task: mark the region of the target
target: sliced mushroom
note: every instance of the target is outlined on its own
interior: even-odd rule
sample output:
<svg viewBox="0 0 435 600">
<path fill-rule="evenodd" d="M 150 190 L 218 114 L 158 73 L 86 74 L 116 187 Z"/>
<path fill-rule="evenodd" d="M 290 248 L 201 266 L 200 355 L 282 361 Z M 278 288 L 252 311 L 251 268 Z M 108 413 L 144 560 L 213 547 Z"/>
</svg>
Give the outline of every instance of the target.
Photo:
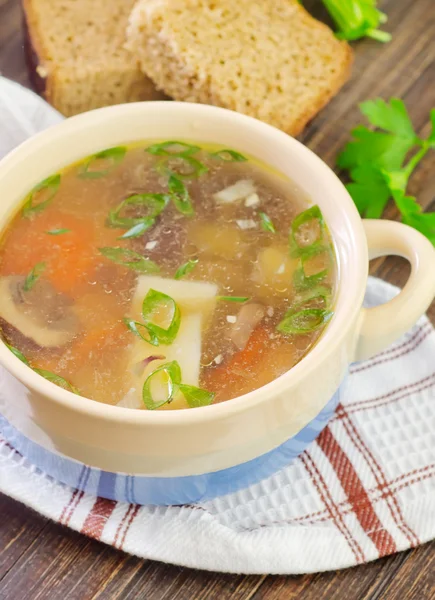
<svg viewBox="0 0 435 600">
<path fill-rule="evenodd" d="M 265 310 L 264 306 L 258 303 L 251 303 L 243 305 L 240 310 L 234 323 L 231 328 L 230 338 L 238 350 L 243 350 L 247 343 L 252 332 L 263 319 L 265 315 Z"/>
<path fill-rule="evenodd" d="M 48 348 L 62 346 L 69 342 L 75 335 L 78 329 L 78 320 L 73 309 L 73 301 L 65 295 L 56 291 L 48 281 L 40 280 L 28 291 L 24 291 L 25 276 L 9 276 L 0 278 L 0 318 L 27 338 L 31 340 L 39 346 Z"/>
</svg>

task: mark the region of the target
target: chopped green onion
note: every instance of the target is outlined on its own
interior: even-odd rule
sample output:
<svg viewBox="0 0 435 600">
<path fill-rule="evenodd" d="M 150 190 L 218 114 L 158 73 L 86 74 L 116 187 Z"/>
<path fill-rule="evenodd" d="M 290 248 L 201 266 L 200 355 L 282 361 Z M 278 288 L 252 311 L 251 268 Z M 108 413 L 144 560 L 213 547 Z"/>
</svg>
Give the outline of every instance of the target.
<svg viewBox="0 0 435 600">
<path fill-rule="evenodd" d="M 174 204 L 178 211 L 187 216 L 192 216 L 195 212 L 193 207 L 189 193 L 185 185 L 179 178 L 174 175 L 170 175 L 168 183 L 169 192 L 174 203 Z"/>
<path fill-rule="evenodd" d="M 156 164 L 156 170 L 161 174 L 169 177 L 173 175 L 181 179 L 197 178 L 207 172 L 208 168 L 202 163 L 191 156 L 180 155 L 178 156 L 165 156 Z"/>
<path fill-rule="evenodd" d="M 321 299 L 325 302 L 325 306 L 328 305 L 332 292 L 330 288 L 321 285 L 317 285 L 317 286 L 310 288 L 304 290 L 297 294 L 297 306 L 301 305 L 314 300 Z"/>
<path fill-rule="evenodd" d="M 171 402 L 179 389 L 179 385 L 181 382 L 181 370 L 177 361 L 172 361 L 162 365 L 153 371 L 144 382 L 142 396 L 143 401 L 147 409 L 152 410 L 158 409 L 162 406 Z M 167 395 L 165 399 L 155 402 L 153 398 L 151 387 L 152 381 L 160 374 L 165 374 L 167 378 Z"/>
<path fill-rule="evenodd" d="M 219 159 L 226 162 L 244 162 L 248 160 L 245 156 L 233 150 L 229 149 L 223 149 L 216 152 L 210 154 L 211 158 Z"/>
<path fill-rule="evenodd" d="M 43 377 L 49 381 L 77 395 L 81 395 L 78 389 L 65 379 L 58 375 L 49 371 L 42 369 L 34 369 L 35 372 Z"/>
<path fill-rule="evenodd" d="M 294 309 L 290 309 L 286 314 L 281 322 L 277 325 L 277 330 L 285 334 L 304 334 L 313 332 L 324 326 L 329 321 L 334 312 L 323 309 L 313 308 L 308 308 L 295 312 Z"/>
<path fill-rule="evenodd" d="M 7 348 L 21 361 L 22 361 L 25 365 L 30 366 L 28 359 L 27 359 L 21 351 L 6 342 L 4 342 Z"/>
<path fill-rule="evenodd" d="M 216 300 L 221 301 L 223 301 L 239 303 L 244 303 L 250 300 L 250 297 L 246 297 L 228 296 L 217 296 Z"/>
<path fill-rule="evenodd" d="M 136 271 L 144 273 L 156 273 L 160 270 L 157 264 L 145 257 L 131 250 L 120 247 L 104 247 L 98 249 L 102 255 L 116 263 Z"/>
<path fill-rule="evenodd" d="M 189 260 L 178 268 L 175 274 L 174 279 L 178 279 L 177 280 L 181 278 L 192 271 L 199 261 L 199 259 L 189 259 Z"/>
<path fill-rule="evenodd" d="M 111 227 L 125 227 L 130 228 L 141 223 L 145 227 L 144 231 L 153 225 L 157 216 L 162 212 L 170 200 L 170 196 L 166 194 L 160 194 L 147 193 L 143 194 L 135 194 L 122 201 L 114 210 L 110 211 L 108 220 Z M 124 217 L 120 216 L 121 210 L 131 206 L 145 206 L 148 210 L 148 215 L 140 217 Z"/>
<path fill-rule="evenodd" d="M 261 225 L 263 229 L 264 230 L 268 232 L 275 233 L 276 231 L 275 227 L 272 221 L 269 216 L 265 213 L 263 212 L 259 212 L 259 214 L 261 221 Z"/>
<path fill-rule="evenodd" d="M 313 256 L 323 251 L 325 248 L 322 243 L 323 232 L 324 228 L 324 219 L 319 207 L 315 205 L 297 215 L 293 221 L 291 226 L 290 241 L 290 254 L 293 258 Z M 318 220 L 321 233 L 321 238 L 314 241 L 313 243 L 306 246 L 300 246 L 297 241 L 297 234 L 300 227 L 307 222 L 312 220 Z"/>
<path fill-rule="evenodd" d="M 155 336 L 160 344 L 168 345 L 173 343 L 178 333 L 181 322 L 181 315 L 180 310 L 176 302 L 169 296 L 156 290 L 150 289 L 144 299 L 142 307 L 142 315 L 144 320 L 144 324 L 148 330 L 151 336 Z M 171 321 L 167 328 L 163 328 L 152 322 L 154 315 L 161 308 L 166 306 L 172 309 L 172 316 Z"/>
<path fill-rule="evenodd" d="M 104 177 L 115 167 L 122 161 L 126 152 L 126 147 L 115 147 L 113 148 L 109 148 L 89 157 L 79 168 L 78 175 L 81 178 L 85 178 L 92 179 Z M 90 167 L 97 166 L 98 161 L 108 161 L 109 165 L 102 169 L 98 170 L 90 170 Z"/>
<path fill-rule="evenodd" d="M 177 361 L 172 361 L 164 364 L 153 371 L 146 379 L 143 388 L 143 401 L 147 409 L 154 410 L 172 402 L 176 394 L 180 391 L 183 395 L 191 408 L 206 406 L 212 403 L 215 394 L 206 390 L 193 386 L 181 383 L 182 375 L 180 366 Z M 167 396 L 162 400 L 158 401 L 154 400 L 151 388 L 152 382 L 160 374 L 166 375 Z"/>
<path fill-rule="evenodd" d="M 124 318 L 123 320 L 128 329 L 138 337 L 154 346 L 158 346 L 159 342 L 158 337 L 151 331 L 149 329 L 147 325 L 143 323 L 136 321 L 132 319 Z M 139 328 L 144 329 L 147 333 L 147 335 L 144 335 L 141 333 Z"/>
<path fill-rule="evenodd" d="M 302 265 L 296 269 L 294 273 L 293 280 L 294 287 L 297 292 L 303 291 L 311 289 L 320 282 L 327 276 L 328 270 L 326 269 L 323 270 L 310 276 L 306 275 Z"/>
<path fill-rule="evenodd" d="M 30 291 L 33 287 L 42 274 L 46 267 L 46 262 L 41 262 L 36 264 L 29 274 L 26 277 L 24 282 L 23 289 L 26 292 Z"/>
<path fill-rule="evenodd" d="M 67 233 L 71 231 L 72 230 L 64 228 L 60 228 L 58 229 L 54 229 L 46 231 L 45 233 L 54 236 L 61 235 Z"/>
<path fill-rule="evenodd" d="M 150 154 L 161 156 L 189 156 L 196 153 L 202 149 L 200 147 L 182 142 L 176 141 L 169 141 L 161 143 L 154 144 L 145 149 Z"/>
<path fill-rule="evenodd" d="M 148 229 L 149 229 L 149 225 L 148 222 L 141 222 L 143 223 L 138 223 L 132 227 L 126 232 L 122 235 L 117 238 L 118 239 L 129 239 L 139 237 Z"/>
<path fill-rule="evenodd" d="M 24 206 L 22 211 L 23 217 L 29 217 L 36 213 L 40 212 L 46 208 L 53 200 L 59 188 L 61 180 L 60 174 L 56 174 L 45 179 L 34 188 Z M 40 192 L 44 192 L 47 189 L 48 196 L 46 199 L 34 204 L 36 195 Z"/>
<path fill-rule="evenodd" d="M 214 401 L 215 393 L 194 386 L 183 384 L 179 384 L 179 388 L 186 400 L 190 407 L 192 408 L 210 405 Z"/>
</svg>

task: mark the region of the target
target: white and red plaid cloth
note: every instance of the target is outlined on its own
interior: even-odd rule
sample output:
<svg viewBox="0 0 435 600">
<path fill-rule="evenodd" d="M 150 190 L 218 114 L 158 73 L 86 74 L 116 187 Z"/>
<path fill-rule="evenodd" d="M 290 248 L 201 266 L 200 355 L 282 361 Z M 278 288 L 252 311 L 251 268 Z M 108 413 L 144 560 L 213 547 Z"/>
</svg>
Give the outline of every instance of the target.
<svg viewBox="0 0 435 600">
<path fill-rule="evenodd" d="M 435 537 L 435 332 L 427 318 L 423 317 L 414 328 L 397 343 L 374 358 L 352 366 L 340 404 L 328 426 L 301 456 L 273 476 L 240 492 L 203 503 L 179 507 L 153 507 L 110 501 L 80 492 L 50 479 L 21 457 L 4 439 L 0 438 L 0 491 L 20 501 L 46 516 L 98 540 L 138 556 L 197 568 L 227 572 L 295 574 L 337 569 L 359 564 L 419 545 Z M 371 278 L 366 301 L 371 305 L 383 302 L 396 292 L 394 287 Z M 23 95 L 22 103 L 29 102 L 30 93 L 0 79 L 0 122 L 2 114 L 2 95 L 7 88 L 13 96 L 13 109 L 16 116 L 20 109 L 19 95 Z M 26 128 L 38 130 L 38 124 L 30 123 Z"/>
</svg>

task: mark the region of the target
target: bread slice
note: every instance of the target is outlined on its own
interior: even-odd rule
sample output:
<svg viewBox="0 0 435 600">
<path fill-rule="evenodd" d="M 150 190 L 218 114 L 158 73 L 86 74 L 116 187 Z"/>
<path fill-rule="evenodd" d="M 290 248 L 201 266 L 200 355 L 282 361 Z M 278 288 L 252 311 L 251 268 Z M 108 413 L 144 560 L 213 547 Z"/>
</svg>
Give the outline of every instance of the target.
<svg viewBox="0 0 435 600">
<path fill-rule="evenodd" d="M 25 22 L 28 31 L 27 46 L 29 61 L 39 88 L 50 103 L 62 113 L 67 116 L 102 106 L 133 101 L 161 98 L 152 81 L 142 74 L 135 60 L 123 47 L 127 22 L 134 0 L 23 0 Z"/>
<path fill-rule="evenodd" d="M 337 92 L 349 76 L 352 54 L 348 44 L 337 40 L 329 28 L 309 15 L 297 0 L 139 0 L 132 11 L 127 32 L 127 47 L 139 60 L 142 70 L 163 90 L 174 99 L 219 105 L 256 117 L 294 135 L 298 134 L 306 124 Z"/>
</svg>

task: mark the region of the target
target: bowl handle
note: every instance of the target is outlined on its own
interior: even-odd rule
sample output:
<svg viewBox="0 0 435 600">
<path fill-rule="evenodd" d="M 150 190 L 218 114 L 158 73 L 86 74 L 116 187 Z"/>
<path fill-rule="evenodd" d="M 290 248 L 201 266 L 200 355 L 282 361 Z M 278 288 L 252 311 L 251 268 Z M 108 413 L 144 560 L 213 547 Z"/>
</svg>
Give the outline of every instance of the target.
<svg viewBox="0 0 435 600">
<path fill-rule="evenodd" d="M 355 361 L 364 360 L 381 351 L 402 335 L 413 326 L 418 319 L 428 308 L 435 296 L 435 249 L 427 238 L 411 227 L 394 221 L 369 219 L 363 221 L 368 243 L 370 259 L 388 255 L 396 255 L 406 258 L 411 264 L 411 274 L 402 291 L 394 298 L 388 302 L 379 306 L 367 309 L 363 308 L 361 312 L 360 329 L 355 354 Z"/>
</svg>

